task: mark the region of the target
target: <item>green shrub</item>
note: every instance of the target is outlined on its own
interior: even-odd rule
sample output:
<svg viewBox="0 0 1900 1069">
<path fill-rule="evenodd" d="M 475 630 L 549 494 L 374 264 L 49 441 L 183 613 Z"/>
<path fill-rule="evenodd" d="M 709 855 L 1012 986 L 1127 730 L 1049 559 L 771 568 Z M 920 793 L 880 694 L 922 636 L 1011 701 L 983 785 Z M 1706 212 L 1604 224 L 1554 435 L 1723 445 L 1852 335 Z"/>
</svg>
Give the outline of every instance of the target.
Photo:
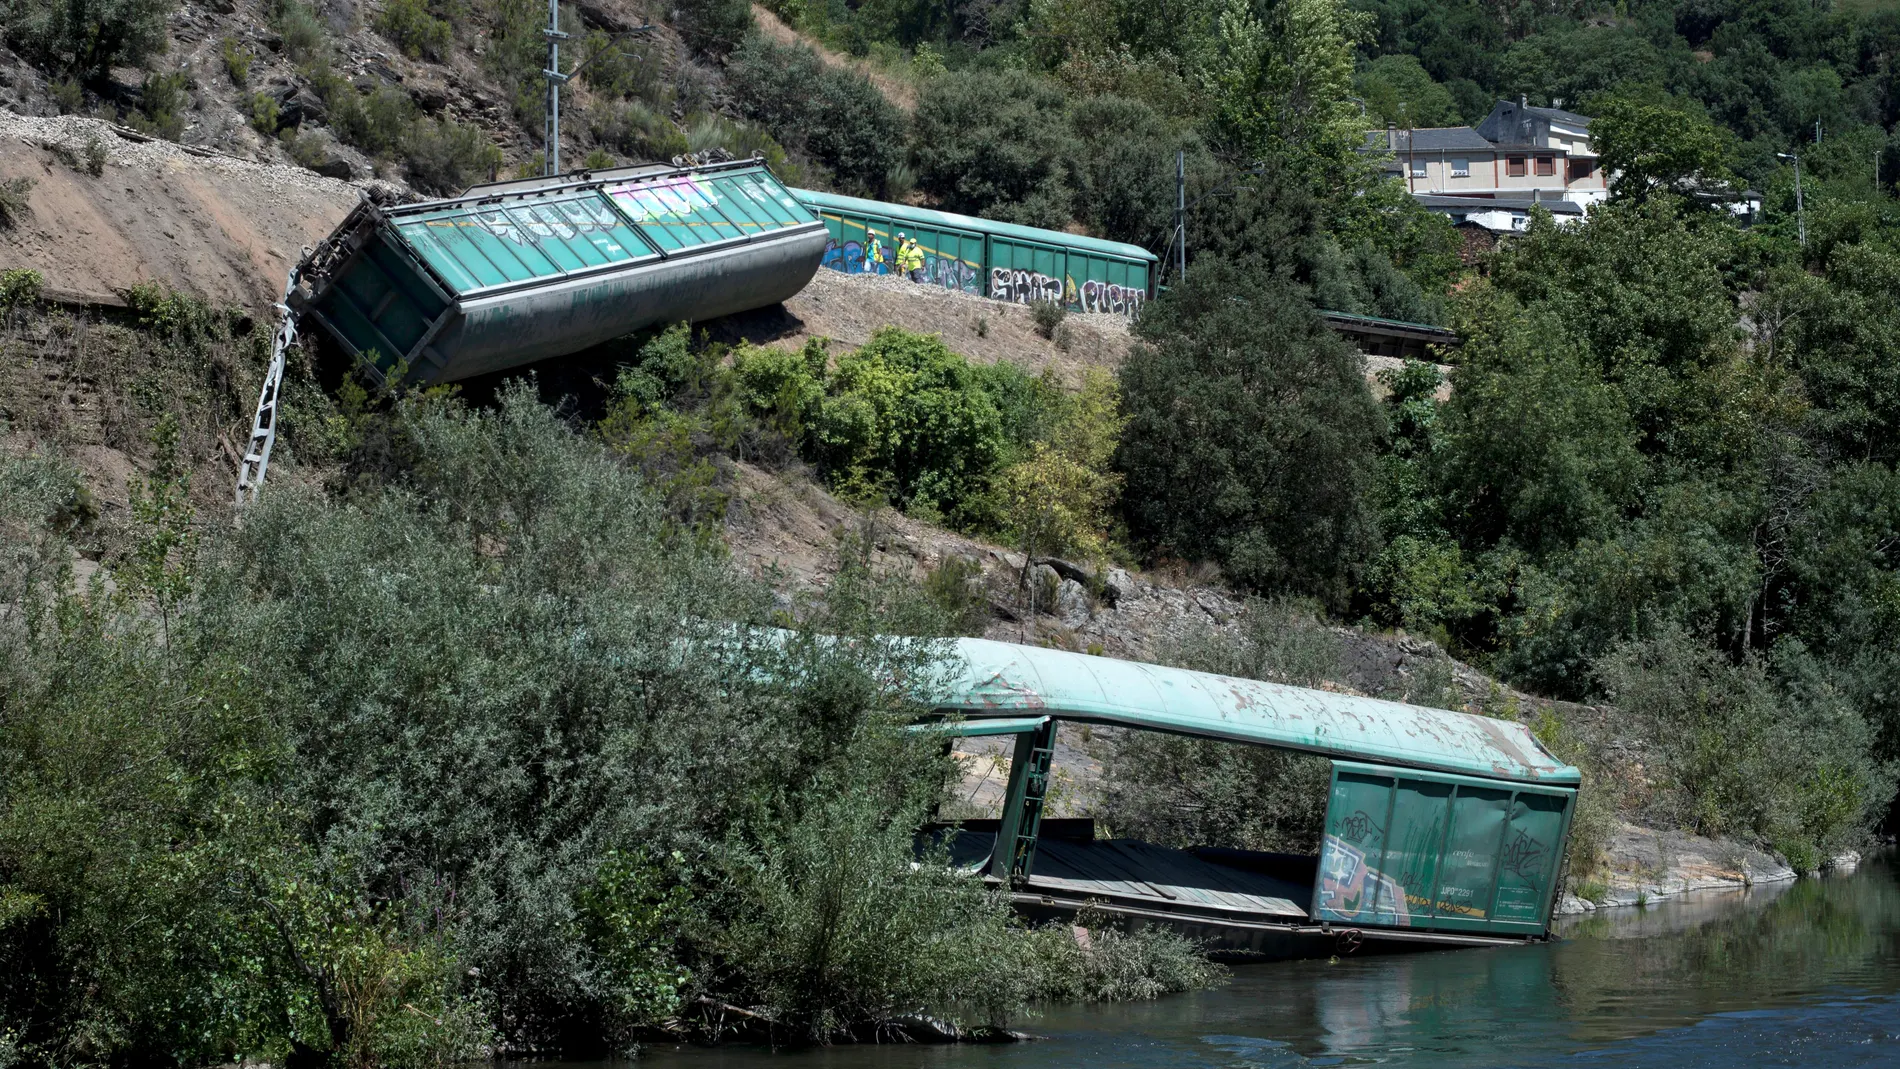
<svg viewBox="0 0 1900 1069">
<path fill-rule="evenodd" d="M 1050 300 L 1040 300 L 1031 303 L 1030 310 L 1036 332 L 1043 337 L 1053 339 L 1057 327 L 1062 325 L 1068 314 L 1069 308 L 1060 301 Z"/>
<path fill-rule="evenodd" d="M 1209 263 L 1146 309 L 1136 329 L 1141 339 L 1121 368 L 1124 407 L 1129 419 L 1117 463 L 1127 480 L 1123 497 L 1129 530 L 1155 553 L 1192 561 L 1216 560 L 1230 579 L 1247 588 L 1305 593 L 1342 604 L 1375 536 L 1369 497 L 1382 421 L 1353 354 L 1290 285 Z"/>
<path fill-rule="evenodd" d="M 189 294 L 173 290 L 159 282 L 136 283 L 124 292 L 126 302 L 141 328 L 148 331 L 163 344 L 188 348 L 229 336 L 229 321 L 225 315 L 205 302 Z"/>
<path fill-rule="evenodd" d="M 57 80 L 51 83 L 48 91 L 51 98 L 60 114 L 77 114 L 83 109 L 85 102 L 84 89 L 77 80 L 68 77 Z"/>
<path fill-rule="evenodd" d="M 657 859 L 644 850 L 613 850 L 604 856 L 595 875 L 576 895 L 582 935 L 609 975 L 609 1009 L 617 1024 L 636 1025 L 676 1015 L 694 976 L 680 961 L 682 942 L 697 913 L 691 895 L 692 875 L 681 852 Z"/>
<path fill-rule="evenodd" d="M 885 196 L 888 177 L 899 164 L 904 139 L 902 115 L 858 72 L 825 66 L 810 48 L 802 44 L 780 44 L 756 32 L 748 35 L 732 56 L 726 72 L 740 110 L 790 150 L 805 153 L 828 170 L 846 191 Z"/>
<path fill-rule="evenodd" d="M 410 124 L 402 143 L 403 159 L 411 181 L 420 189 L 442 195 L 458 193 L 468 186 L 490 177 L 503 160 L 502 153 L 479 127 L 446 119 L 423 119 Z"/>
<path fill-rule="evenodd" d="M 588 106 L 585 112 L 585 123 L 592 139 L 626 156 L 638 159 L 669 160 L 688 151 L 687 138 L 671 120 L 643 101 L 631 100 L 622 102 L 600 101 Z"/>
<path fill-rule="evenodd" d="M 304 63 L 321 58 L 327 50 L 328 35 L 314 10 L 301 0 L 269 0 L 267 10 L 270 24 L 279 36 L 284 54 L 295 62 Z"/>
<path fill-rule="evenodd" d="M 683 0 L 675 5 L 673 25 L 690 48 L 701 54 L 724 57 L 738 45 L 752 26 L 749 0 Z"/>
<path fill-rule="evenodd" d="M 282 142 L 291 159 L 300 166 L 316 171 L 331 161 L 332 155 L 327 139 L 315 132 L 300 131 L 294 127 L 283 131 Z"/>
<path fill-rule="evenodd" d="M 43 277 L 37 270 L 13 268 L 0 271 L 0 324 L 10 323 L 17 314 L 24 311 L 29 311 L 37 305 L 43 289 Z"/>
<path fill-rule="evenodd" d="M 666 78 L 666 67 L 653 42 L 644 38 L 623 38 L 617 43 L 603 30 L 590 30 L 586 35 L 582 54 L 593 58 L 581 76 L 593 92 L 609 101 L 630 98 L 650 103 L 665 104 L 673 91 Z"/>
<path fill-rule="evenodd" d="M 383 86 L 368 94 L 361 94 L 344 82 L 327 100 L 330 110 L 330 124 L 339 139 L 373 156 L 392 157 L 399 151 L 418 120 L 418 109 L 408 94 L 394 87 Z"/>
<path fill-rule="evenodd" d="M 962 557 L 946 556 L 939 565 L 928 572 L 922 584 L 924 592 L 948 614 L 958 634 L 981 637 L 992 617 L 990 602 L 983 585 L 983 569 L 979 562 Z"/>
<path fill-rule="evenodd" d="M 45 68 L 72 75 L 76 82 L 103 76 L 113 67 L 140 66 L 166 49 L 166 21 L 175 4 L 167 0 L 15 0 L 0 23 L 8 40 Z"/>
<path fill-rule="evenodd" d="M 1678 628 L 1665 628 L 1656 637 L 1624 643 L 1599 663 L 1596 673 L 1609 699 L 1640 720 L 1645 739 L 1663 755 L 1675 792 L 1662 801 L 1666 816 L 1708 835 L 1748 835 L 1770 843 L 1793 861 L 1842 847 L 1861 835 L 1893 791 L 1894 770 L 1872 756 L 1873 729 L 1833 685 L 1798 641 L 1785 640 L 1765 659 L 1752 656 L 1738 664 Z"/>
<path fill-rule="evenodd" d="M 433 14 L 426 0 L 389 0 L 372 21 L 373 28 L 412 58 L 441 59 L 452 41 L 453 29 L 449 23 Z"/>
<path fill-rule="evenodd" d="M 250 125 L 258 132 L 266 136 L 275 136 L 282 124 L 281 108 L 275 97 L 268 93 L 259 92 L 253 95 L 250 104 Z"/>
<path fill-rule="evenodd" d="M 1216 986 L 1226 975 L 1226 970 L 1210 961 L 1197 943 L 1161 926 L 1144 926 L 1129 934 L 1095 910 L 1084 909 L 1071 925 L 1053 925 L 1032 930 L 1023 936 L 1023 950 L 1028 960 L 1028 987 L 1036 999 L 1054 1002 L 1112 1002 L 1150 999 L 1173 993 Z M 1086 946 L 1075 933 L 1073 927 L 1085 930 Z"/>
<path fill-rule="evenodd" d="M 184 71 L 167 74 L 148 74 L 142 85 L 138 110 L 126 117 L 127 125 L 174 142 L 182 135 L 185 123 L 185 115 L 190 103 L 189 91 L 190 79 Z"/>
<path fill-rule="evenodd" d="M 221 57 L 226 71 L 232 82 L 238 88 L 246 87 L 253 57 L 248 49 L 241 45 L 235 37 L 227 36 L 222 39 L 220 46 Z"/>
<path fill-rule="evenodd" d="M 805 440 L 806 433 L 817 417 L 824 400 L 828 358 L 825 344 L 818 339 L 809 339 L 801 351 L 796 353 L 777 348 L 749 347 L 735 353 L 732 366 L 741 397 L 750 415 L 764 427 L 795 447 Z"/>
<path fill-rule="evenodd" d="M 754 981 L 756 999 L 778 1023 L 812 1041 L 834 1038 L 855 1022 L 883 1019 L 922 1005 L 963 1004 L 995 1023 L 1020 1006 L 1006 967 L 1015 949 L 1007 900 L 934 857 L 917 864 L 912 830 L 924 813 L 914 797 L 895 809 L 881 790 L 833 780 L 821 784 L 803 811 L 785 815 L 785 834 L 761 849 L 733 851 L 726 863 L 749 908 L 728 933 L 724 956 Z"/>
<path fill-rule="evenodd" d="M 813 453 L 829 478 L 848 493 L 883 496 L 904 509 L 923 504 L 958 522 L 971 515 L 1008 445 L 998 409 L 969 363 L 946 348 L 940 338 L 888 327 L 878 330 L 864 346 L 840 358 L 809 436 Z"/>
<path fill-rule="evenodd" d="M 1030 225 L 1059 228 L 1067 224 L 1073 213 L 1077 155 L 1062 89 L 1023 70 L 998 72 L 957 71 L 936 79 L 923 88 L 913 122 L 912 142 L 918 187 L 938 198 L 948 210 Z"/>
<path fill-rule="evenodd" d="M 69 143 L 61 142 L 52 146 L 51 151 L 61 162 L 77 171 L 96 177 L 102 176 L 108 157 L 108 152 L 102 139 L 96 134 L 89 134 L 83 144 L 76 147 Z"/>
<path fill-rule="evenodd" d="M 30 209 L 29 199 L 31 191 L 36 183 L 34 179 L 25 176 L 8 179 L 0 179 L 0 228 L 11 228 L 17 225 Z"/>
</svg>

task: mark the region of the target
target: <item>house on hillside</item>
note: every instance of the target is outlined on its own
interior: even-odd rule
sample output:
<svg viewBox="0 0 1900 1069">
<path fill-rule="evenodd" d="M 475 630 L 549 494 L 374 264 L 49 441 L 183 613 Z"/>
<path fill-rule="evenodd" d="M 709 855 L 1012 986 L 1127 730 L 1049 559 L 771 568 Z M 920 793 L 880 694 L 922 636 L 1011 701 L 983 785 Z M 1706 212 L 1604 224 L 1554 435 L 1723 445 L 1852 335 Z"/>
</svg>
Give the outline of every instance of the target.
<svg viewBox="0 0 1900 1069">
<path fill-rule="evenodd" d="M 1580 218 L 1587 207 L 1608 197 L 1607 177 L 1592 147 L 1589 132 L 1590 118 L 1556 108 L 1534 107 L 1520 101 L 1498 101 L 1489 115 L 1476 127 L 1401 129 L 1395 126 L 1368 134 L 1367 151 L 1390 153 L 1386 171 L 1402 180 L 1420 203 L 1462 225 L 1480 228 L 1494 234 L 1522 231 L 1532 207 L 1541 205 L 1565 222 Z"/>
</svg>

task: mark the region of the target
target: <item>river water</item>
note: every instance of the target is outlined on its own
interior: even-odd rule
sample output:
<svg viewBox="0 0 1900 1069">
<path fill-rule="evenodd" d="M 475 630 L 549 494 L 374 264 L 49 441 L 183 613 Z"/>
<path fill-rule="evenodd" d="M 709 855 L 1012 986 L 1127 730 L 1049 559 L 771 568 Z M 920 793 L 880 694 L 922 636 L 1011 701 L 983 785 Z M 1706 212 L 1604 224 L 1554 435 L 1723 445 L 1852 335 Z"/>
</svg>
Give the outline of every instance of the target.
<svg viewBox="0 0 1900 1069">
<path fill-rule="evenodd" d="M 1143 1003 L 1049 1008 L 1021 1026 L 1048 1039 L 1009 1046 L 855 1046 L 777 1054 L 746 1047 L 650 1051 L 648 1064 L 673 1069 L 870 1069 L 874 1067 L 1150 1069 L 1154 1067 L 1279 1067 L 1357 1065 L 1490 1067 L 1547 1066 L 1731 1069 L 1755 1065 L 1900 1066 L 1900 867 L 1882 857 L 1847 875 L 1733 892 L 1710 892 L 1567 920 L 1562 941 L 1534 946 L 1240 966 L 1220 988 Z"/>
</svg>

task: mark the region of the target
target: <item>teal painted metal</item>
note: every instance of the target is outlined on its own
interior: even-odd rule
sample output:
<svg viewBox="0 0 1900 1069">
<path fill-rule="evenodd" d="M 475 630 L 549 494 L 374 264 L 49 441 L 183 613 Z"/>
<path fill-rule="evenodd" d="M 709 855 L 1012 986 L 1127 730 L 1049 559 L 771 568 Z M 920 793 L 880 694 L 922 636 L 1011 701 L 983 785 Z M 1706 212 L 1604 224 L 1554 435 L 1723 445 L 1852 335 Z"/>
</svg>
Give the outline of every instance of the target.
<svg viewBox="0 0 1900 1069">
<path fill-rule="evenodd" d="M 949 676 L 917 688 L 916 699 L 939 711 L 960 713 L 968 720 L 1042 715 L 1302 750 L 1332 757 L 1472 776 L 1487 781 L 1567 786 L 1581 782 L 1578 770 L 1550 754 L 1522 724 L 1464 713 L 989 640 L 954 639 L 957 662 Z"/>
<path fill-rule="evenodd" d="M 930 722 L 910 725 L 907 729 L 910 733 L 934 735 L 949 738 L 983 737 L 1018 734 L 1034 731 L 1044 726 L 1051 718 L 1045 717 L 1033 718 Z"/>
<path fill-rule="evenodd" d="M 797 200 L 824 220 L 829 237 L 823 266 L 848 273 L 896 274 L 895 259 L 901 233 L 917 240 L 925 256 L 924 283 L 1019 303 L 1054 299 L 1077 311 L 1136 314 L 1151 295 L 1155 255 L 1138 246 L 933 210 L 800 189 L 791 191 Z"/>
<path fill-rule="evenodd" d="M 1576 791 L 1338 760 L 1334 763 L 1324 837 L 1313 899 L 1313 918 L 1331 923 L 1503 935 L 1541 935 L 1548 927 Z"/>
<path fill-rule="evenodd" d="M 801 290 L 816 270 L 825 245 L 825 227 L 756 160 L 705 167 L 634 167 L 477 187 L 458 198 L 385 209 L 364 202 L 299 267 L 304 286 L 291 300 L 299 314 L 311 316 L 380 376 L 401 368 L 420 381 L 451 381 L 575 352 L 653 324 L 710 318 L 776 303 Z"/>
<path fill-rule="evenodd" d="M 1017 733 L 998 832 L 992 852 L 989 871 L 992 876 L 1013 884 L 1025 879 L 1033 871 L 1034 858 L 1053 759 L 1057 722 L 1045 716 L 1031 731 Z"/>
</svg>

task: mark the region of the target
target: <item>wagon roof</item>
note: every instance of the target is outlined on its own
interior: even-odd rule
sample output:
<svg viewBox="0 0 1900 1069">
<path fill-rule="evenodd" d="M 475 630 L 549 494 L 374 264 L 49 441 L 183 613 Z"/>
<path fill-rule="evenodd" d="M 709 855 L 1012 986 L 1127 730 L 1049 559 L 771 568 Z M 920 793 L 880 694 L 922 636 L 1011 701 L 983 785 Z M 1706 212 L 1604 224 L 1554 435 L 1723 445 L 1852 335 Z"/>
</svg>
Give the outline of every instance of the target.
<svg viewBox="0 0 1900 1069">
<path fill-rule="evenodd" d="M 795 188 L 792 195 L 808 207 L 905 220 L 921 225 L 983 233 L 1084 251 L 1117 258 L 1153 263 L 1157 261 L 1156 255 L 1139 246 L 1090 237 L 1012 224 L 947 212 Z"/>
<path fill-rule="evenodd" d="M 1045 713 L 1070 719 L 1287 748 L 1331 756 L 1519 782 L 1571 786 L 1581 781 L 1578 770 L 1552 755 L 1523 724 L 1478 715 L 1109 658 L 965 637 L 954 642 L 958 656 L 947 675 L 916 697 L 938 711 L 957 713 L 971 719 Z"/>
</svg>

